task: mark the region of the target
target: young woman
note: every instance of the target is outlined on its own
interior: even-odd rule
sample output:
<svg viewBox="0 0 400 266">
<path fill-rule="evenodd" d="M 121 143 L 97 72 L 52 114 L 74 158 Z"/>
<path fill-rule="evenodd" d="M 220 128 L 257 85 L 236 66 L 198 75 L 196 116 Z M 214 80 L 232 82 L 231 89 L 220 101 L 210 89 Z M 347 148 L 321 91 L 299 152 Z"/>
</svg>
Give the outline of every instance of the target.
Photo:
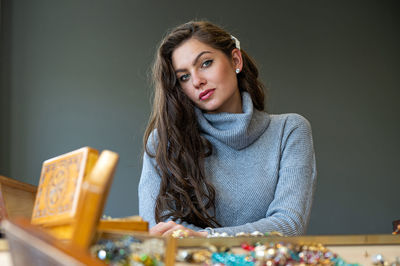
<svg viewBox="0 0 400 266">
<path fill-rule="evenodd" d="M 253 61 L 241 47 L 239 41 L 224 30 L 208 22 L 200 21 L 183 24 L 171 31 L 161 42 L 153 68 L 155 91 L 152 115 L 144 137 L 145 148 L 142 173 L 139 185 L 139 214 L 150 223 L 150 233 L 154 235 L 168 235 L 178 231 L 190 236 L 203 236 L 215 232 L 225 232 L 231 235 L 241 232 L 264 232 L 278 231 L 285 235 L 300 235 L 305 233 L 309 218 L 316 178 L 315 159 L 310 125 L 306 119 L 296 114 L 271 115 L 264 111 L 264 97 L 263 86 L 258 79 L 258 71 Z"/>
</svg>

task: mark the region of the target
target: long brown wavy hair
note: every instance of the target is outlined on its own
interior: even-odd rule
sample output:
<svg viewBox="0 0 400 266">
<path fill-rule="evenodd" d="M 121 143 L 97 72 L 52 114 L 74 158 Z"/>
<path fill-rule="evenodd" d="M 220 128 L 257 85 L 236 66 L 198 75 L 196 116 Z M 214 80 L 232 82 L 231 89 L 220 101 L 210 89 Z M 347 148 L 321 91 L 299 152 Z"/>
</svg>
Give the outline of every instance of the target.
<svg viewBox="0 0 400 266">
<path fill-rule="evenodd" d="M 215 216 L 215 189 L 205 175 L 204 166 L 205 158 L 212 153 L 212 147 L 209 141 L 200 134 L 194 109 L 194 105 L 183 92 L 177 79 L 172 63 L 172 52 L 190 38 L 194 38 L 210 46 L 223 52 L 230 60 L 232 50 L 236 47 L 231 35 L 219 27 L 209 22 L 203 21 L 191 21 L 175 28 L 161 41 L 152 70 L 152 78 L 155 91 L 152 112 L 144 137 L 145 152 L 156 160 L 158 173 L 161 178 L 160 188 L 155 207 L 155 218 L 157 223 L 169 218 L 192 224 L 203 228 L 220 226 Z M 255 109 L 264 110 L 264 87 L 258 79 L 258 70 L 254 62 L 242 48 L 243 70 L 237 75 L 240 91 L 247 91 L 251 96 Z"/>
</svg>

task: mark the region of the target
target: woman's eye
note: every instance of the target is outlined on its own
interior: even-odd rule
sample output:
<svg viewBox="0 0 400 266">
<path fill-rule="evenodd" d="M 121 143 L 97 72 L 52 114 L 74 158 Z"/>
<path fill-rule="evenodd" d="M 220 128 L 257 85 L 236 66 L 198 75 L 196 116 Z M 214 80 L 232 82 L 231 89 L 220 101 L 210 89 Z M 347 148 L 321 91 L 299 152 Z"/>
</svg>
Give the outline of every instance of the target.
<svg viewBox="0 0 400 266">
<path fill-rule="evenodd" d="M 189 79 L 189 75 L 187 74 L 185 74 L 180 77 L 179 78 L 180 81 L 183 82 L 187 81 Z"/>
<path fill-rule="evenodd" d="M 202 67 L 208 67 L 212 64 L 213 60 L 205 60 L 207 61 L 203 62 Z"/>
</svg>

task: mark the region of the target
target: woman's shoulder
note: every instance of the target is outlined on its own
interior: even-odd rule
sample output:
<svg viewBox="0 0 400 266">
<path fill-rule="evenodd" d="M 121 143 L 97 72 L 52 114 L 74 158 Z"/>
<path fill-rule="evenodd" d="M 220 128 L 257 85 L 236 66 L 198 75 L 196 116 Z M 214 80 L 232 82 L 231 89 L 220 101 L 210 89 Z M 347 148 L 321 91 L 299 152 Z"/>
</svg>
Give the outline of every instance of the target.
<svg viewBox="0 0 400 266">
<path fill-rule="evenodd" d="M 280 124 L 286 127 L 294 127 L 303 126 L 310 127 L 311 129 L 311 125 L 308 119 L 301 115 L 296 113 L 287 113 L 283 114 L 269 114 L 272 123 L 279 124 Z"/>
<path fill-rule="evenodd" d="M 158 134 L 157 129 L 154 129 L 149 135 L 146 141 L 146 147 L 145 151 L 146 153 L 146 149 L 150 154 L 154 155 L 156 151 L 156 147 L 158 146 Z"/>
<path fill-rule="evenodd" d="M 310 123 L 307 118 L 299 114 L 293 113 L 289 113 L 285 114 L 269 114 L 271 121 L 278 122 L 283 122 L 287 124 L 292 124 L 296 125 L 303 124 L 310 124 Z"/>
</svg>

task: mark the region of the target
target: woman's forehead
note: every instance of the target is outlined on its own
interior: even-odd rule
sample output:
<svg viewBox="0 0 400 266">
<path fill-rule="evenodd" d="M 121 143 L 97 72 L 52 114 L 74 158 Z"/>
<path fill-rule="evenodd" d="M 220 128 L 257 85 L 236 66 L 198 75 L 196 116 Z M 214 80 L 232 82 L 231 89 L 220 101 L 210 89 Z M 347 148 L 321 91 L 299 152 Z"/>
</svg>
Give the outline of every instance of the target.
<svg viewBox="0 0 400 266">
<path fill-rule="evenodd" d="M 202 42 L 194 38 L 191 38 L 183 43 L 174 50 L 172 54 L 172 60 L 173 66 L 175 69 L 184 68 L 191 66 L 196 57 L 204 52 L 216 53 L 216 49 L 215 49 L 209 45 Z"/>
</svg>

